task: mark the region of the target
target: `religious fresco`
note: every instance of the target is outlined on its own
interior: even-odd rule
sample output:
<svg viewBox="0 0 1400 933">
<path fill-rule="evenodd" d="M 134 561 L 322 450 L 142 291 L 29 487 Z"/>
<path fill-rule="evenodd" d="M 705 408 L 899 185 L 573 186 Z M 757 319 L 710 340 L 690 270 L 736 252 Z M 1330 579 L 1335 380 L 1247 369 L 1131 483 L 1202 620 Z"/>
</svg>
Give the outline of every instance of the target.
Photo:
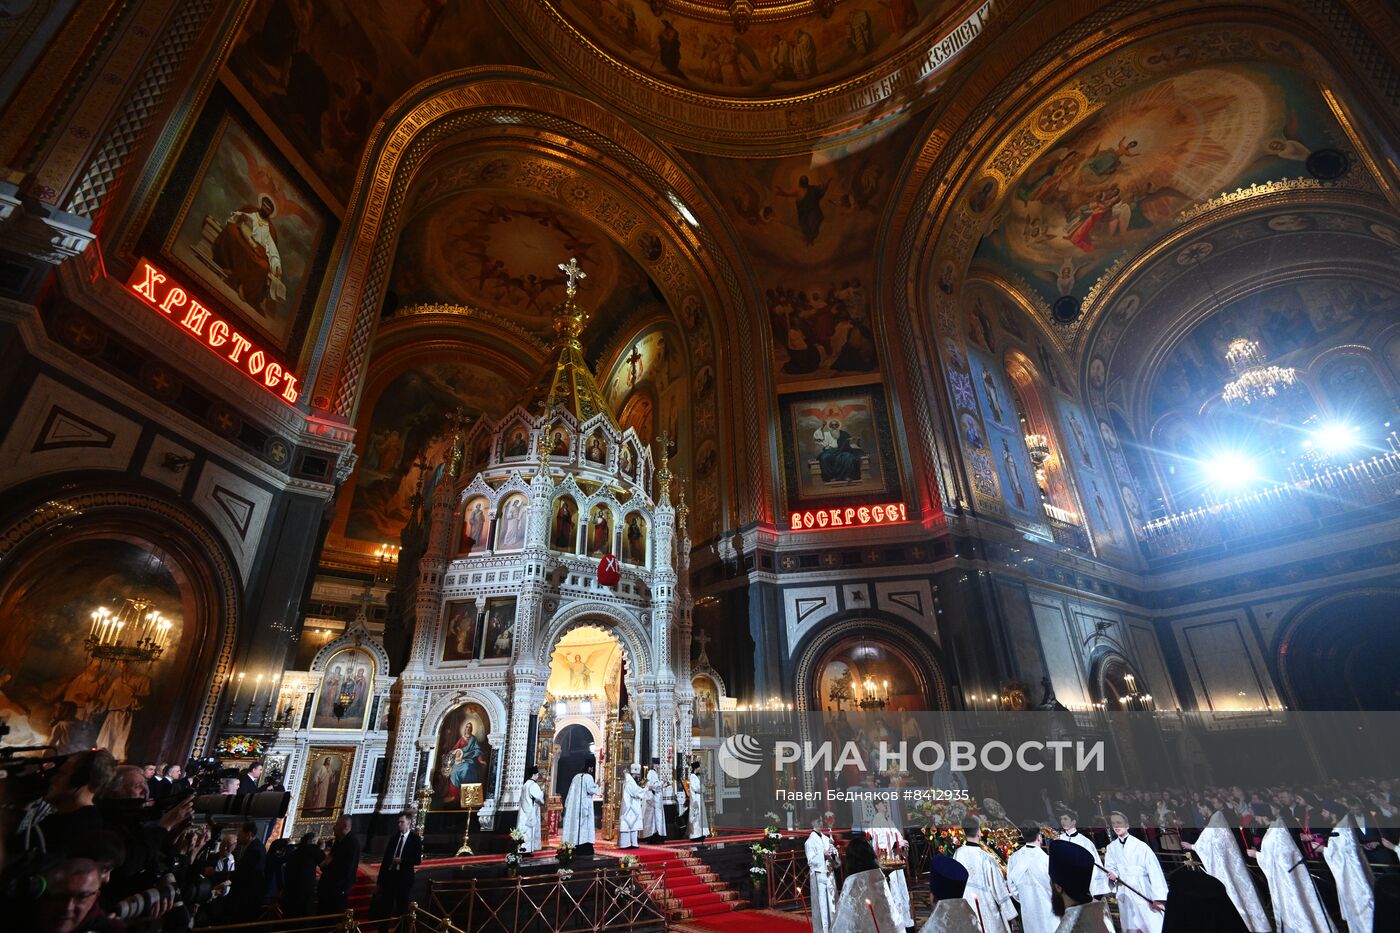
<svg viewBox="0 0 1400 933">
<path fill-rule="evenodd" d="M 203 160 L 187 187 L 180 188 L 185 195 L 162 251 L 180 269 L 280 348 L 287 349 L 296 315 L 309 308 L 319 282 L 313 280 L 313 269 L 329 235 L 327 214 L 284 167 L 231 116 L 225 114 L 214 133 Z"/>
<path fill-rule="evenodd" d="M 574 553 L 577 549 L 577 535 L 579 512 L 578 507 L 572 497 L 566 495 L 559 497 L 555 504 L 550 529 L 550 544 L 556 550 L 567 553 Z"/>
<path fill-rule="evenodd" d="M 1261 65 L 1217 65 L 1183 72 L 1126 92 L 1054 142 L 1018 176 L 1005 193 L 973 260 L 1016 273 L 1049 303 L 1066 294 L 1082 298 L 1090 286 L 1113 261 L 1163 232 L 1181 210 L 1242 185 L 1304 174 L 1304 160 L 1315 149 L 1334 145 L 1339 133 L 1312 83 L 1291 70 Z"/>
<path fill-rule="evenodd" d="M 880 693 L 888 693 L 887 712 L 928 709 L 928 705 L 921 682 L 904 656 L 877 642 L 861 642 L 840 647 L 826 656 L 818 669 L 816 695 L 812 698 L 815 709 L 828 712 L 859 712 L 858 700 L 866 693 L 865 679 L 869 678 Z M 880 741 L 878 737 L 866 735 L 875 744 L 861 747 L 872 747 Z"/>
<path fill-rule="evenodd" d="M 494 64 L 531 65 L 528 57 L 484 4 L 437 2 L 411 6 L 392 0 L 258 0 L 233 48 L 228 66 L 233 75 L 261 104 L 272 127 L 313 166 L 326 185 L 343 202 L 348 198 L 365 142 L 378 119 L 398 96 L 427 77 L 473 65 Z"/>
<path fill-rule="evenodd" d="M 525 494 L 515 493 L 503 500 L 499 508 L 496 524 L 496 551 L 507 551 L 518 550 L 524 547 L 527 501 Z"/>
<path fill-rule="evenodd" d="M 1159 414 L 1175 408 L 1197 410 L 1210 398 L 1218 396 L 1231 375 L 1224 356 L 1230 342 L 1241 337 L 1258 341 L 1262 353 L 1274 364 L 1306 368 L 1325 348 L 1366 341 L 1400 310 L 1400 293 L 1384 287 L 1345 279 L 1320 279 L 1275 286 L 1229 305 L 1195 325 L 1174 346 L 1152 381 L 1150 411 Z"/>
<path fill-rule="evenodd" d="M 127 541 L 87 539 L 59 545 L 44 562 L 47 568 L 62 567 L 62 574 L 39 572 L 8 580 L 0 602 L 0 716 L 12 731 L 4 738 L 7 745 L 55 745 L 57 755 L 104 746 L 119 758 L 142 759 L 168 742 L 169 711 L 178 699 L 194 696 L 192 679 L 200 673 L 186 669 L 193 633 L 185 625 L 186 601 L 179 580 L 185 578 L 143 547 Z M 126 600 L 141 597 L 173 623 L 165 653 L 151 664 L 91 659 L 82 642 L 92 628 L 90 613 L 101 604 L 116 613 Z"/>
<path fill-rule="evenodd" d="M 638 386 L 650 386 L 657 396 L 662 396 L 674 381 L 683 381 L 687 369 L 683 344 L 674 328 L 668 325 L 653 329 L 631 340 L 622 351 L 601 385 L 603 393 L 614 411 L 621 412 L 625 410 L 632 394 Z M 641 435 L 644 442 L 650 442 L 652 435 Z"/>
<path fill-rule="evenodd" d="M 644 567 L 647 561 L 647 528 L 645 519 L 637 511 L 628 514 L 624 520 L 622 558 L 625 562 Z"/>
<path fill-rule="evenodd" d="M 601 503 L 594 506 L 590 514 L 586 533 L 586 554 L 591 557 L 598 557 L 613 553 L 613 514 L 607 505 Z"/>
<path fill-rule="evenodd" d="M 324 665 L 322 682 L 316 696 L 311 729 L 363 729 L 373 691 L 376 669 L 374 657 L 365 648 L 351 647 L 336 652 Z"/>
<path fill-rule="evenodd" d="M 727 18 L 716 21 L 693 16 L 683 9 L 623 0 L 560 0 L 555 5 L 560 13 L 613 57 L 670 84 L 701 92 L 736 97 L 766 97 L 790 95 L 828 86 L 855 75 L 908 48 L 959 6 L 947 0 L 845 0 L 833 16 L 809 12 L 772 21 L 753 20 L 742 32 Z"/>
<path fill-rule="evenodd" d="M 697 675 L 692 678 L 691 684 L 694 695 L 691 730 L 692 736 L 715 737 L 719 726 L 719 693 L 714 680 L 710 677 L 703 675 Z"/>
<path fill-rule="evenodd" d="M 447 603 L 444 608 L 443 629 L 443 638 L 440 660 L 445 662 L 471 660 L 477 657 L 476 648 L 478 637 L 478 613 L 476 601 L 470 600 L 455 600 Z"/>
<path fill-rule="evenodd" d="M 463 520 L 457 553 L 458 557 L 467 557 L 475 550 L 486 550 L 489 546 L 489 537 L 491 522 L 489 501 L 483 497 L 475 497 L 466 503 L 463 509 Z"/>
<path fill-rule="evenodd" d="M 876 386 L 853 390 L 796 394 L 783 397 L 781 411 L 785 435 L 784 462 L 790 509 L 798 502 L 819 502 L 834 506 L 838 500 L 857 501 L 898 494 L 897 470 L 882 389 Z"/>
<path fill-rule="evenodd" d="M 510 659 L 513 648 L 515 632 L 517 597 L 511 596 L 488 599 L 483 620 L 483 628 L 481 656 L 483 660 Z"/>
<path fill-rule="evenodd" d="M 396 541 L 410 513 L 410 502 L 419 478 L 414 464 L 422 455 L 435 464 L 445 460 L 450 444 L 448 416 L 460 407 L 468 416 L 488 415 L 495 418 L 512 406 L 520 389 L 489 366 L 457 361 L 422 363 L 393 378 L 367 407 L 372 412 L 367 429 L 361 430 L 364 440 L 345 526 L 345 538 L 373 542 Z"/>
<path fill-rule="evenodd" d="M 353 748 L 313 746 L 308 749 L 307 761 L 308 765 L 299 802 L 299 815 L 304 818 L 313 817 L 326 817 L 338 813 L 343 807 L 355 753 Z"/>
<path fill-rule="evenodd" d="M 771 342 L 774 378 L 780 390 L 804 384 L 846 384 L 863 381 L 880 369 L 873 299 L 873 245 L 878 238 L 880 218 L 914 128 L 898 125 L 894 130 L 854 145 L 841 145 L 786 159 L 735 159 L 692 154 L 691 160 L 732 219 L 763 290 Z"/>
<path fill-rule="evenodd" d="M 997 473 L 1002 496 L 1007 508 L 1025 519 L 1036 522 L 1043 521 L 1042 499 L 1024 439 L 1025 430 L 1019 420 L 1009 382 L 1002 367 L 982 350 L 969 346 L 967 357 L 969 361 L 973 395 L 979 398 L 983 420 L 980 426 L 969 414 L 963 414 L 964 438 L 974 447 L 980 447 L 969 439 L 980 441 Z M 980 305 L 974 303 L 969 322 L 976 322 Z"/>
<path fill-rule="evenodd" d="M 437 739 L 437 764 L 433 774 L 433 807 L 438 810 L 463 806 L 463 788 L 470 785 L 481 785 L 483 798 L 492 794 L 492 750 L 489 743 L 490 721 L 486 711 L 479 703 L 469 702 L 452 709 L 442 720 Z"/>
</svg>

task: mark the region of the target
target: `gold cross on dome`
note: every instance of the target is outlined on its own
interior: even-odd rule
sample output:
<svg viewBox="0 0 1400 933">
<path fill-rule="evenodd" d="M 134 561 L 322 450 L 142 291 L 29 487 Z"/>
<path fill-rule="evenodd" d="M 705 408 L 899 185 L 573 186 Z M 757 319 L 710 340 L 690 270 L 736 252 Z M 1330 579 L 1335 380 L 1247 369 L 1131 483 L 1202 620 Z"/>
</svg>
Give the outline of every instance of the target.
<svg viewBox="0 0 1400 933">
<path fill-rule="evenodd" d="M 573 297 L 577 291 L 578 281 L 588 277 L 578 265 L 575 257 L 571 257 L 568 262 L 558 264 L 558 269 L 565 274 L 567 282 L 566 290 L 568 297 Z"/>
</svg>

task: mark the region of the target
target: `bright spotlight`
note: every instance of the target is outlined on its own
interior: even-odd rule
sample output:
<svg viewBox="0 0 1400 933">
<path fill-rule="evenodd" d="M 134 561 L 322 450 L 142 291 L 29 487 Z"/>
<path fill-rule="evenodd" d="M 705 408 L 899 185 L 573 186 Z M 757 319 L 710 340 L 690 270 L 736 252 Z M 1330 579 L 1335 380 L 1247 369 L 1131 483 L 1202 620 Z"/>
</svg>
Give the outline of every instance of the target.
<svg viewBox="0 0 1400 933">
<path fill-rule="evenodd" d="M 1221 452 L 1201 462 L 1201 469 L 1206 479 L 1213 488 L 1222 491 L 1234 491 L 1242 489 L 1253 483 L 1258 477 L 1258 467 L 1253 459 L 1238 452 Z"/>
<path fill-rule="evenodd" d="M 1322 452 L 1330 456 L 1342 455 L 1352 450 L 1359 442 L 1359 428 L 1342 422 L 1323 422 L 1311 434 L 1313 440 Z"/>
</svg>

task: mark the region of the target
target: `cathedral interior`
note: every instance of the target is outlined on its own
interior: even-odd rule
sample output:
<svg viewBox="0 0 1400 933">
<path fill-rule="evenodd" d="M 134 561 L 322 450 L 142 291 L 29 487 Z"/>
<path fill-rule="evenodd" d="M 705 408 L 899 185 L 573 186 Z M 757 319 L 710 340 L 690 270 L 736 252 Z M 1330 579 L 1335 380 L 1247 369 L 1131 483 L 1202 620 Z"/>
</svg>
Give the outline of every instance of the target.
<svg viewBox="0 0 1400 933">
<path fill-rule="evenodd" d="M 697 761 L 713 776 L 727 716 L 748 711 L 1150 711 L 1227 714 L 1236 748 L 1268 748 L 1271 711 L 1400 709 L 1400 408 L 1400 11 L 1382 0 L 422 0 L 29 0 L 0 13 L 0 707 L 8 745 L 103 749 L 134 763 L 237 756 L 248 740 L 292 795 L 290 817 L 312 828 L 417 806 L 508 828 L 526 768 L 541 764 L 552 796 L 601 751 L 630 760 Z M 712 807 L 739 791 L 714 781 Z"/>
</svg>

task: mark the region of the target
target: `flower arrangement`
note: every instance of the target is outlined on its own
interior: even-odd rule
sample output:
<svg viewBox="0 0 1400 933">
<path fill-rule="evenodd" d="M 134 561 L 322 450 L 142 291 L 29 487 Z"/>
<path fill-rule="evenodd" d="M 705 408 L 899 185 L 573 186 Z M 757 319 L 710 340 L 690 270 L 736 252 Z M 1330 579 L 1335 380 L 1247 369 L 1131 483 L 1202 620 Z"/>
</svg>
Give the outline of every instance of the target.
<svg viewBox="0 0 1400 933">
<path fill-rule="evenodd" d="M 574 855 L 574 846 L 562 842 L 556 851 L 556 856 L 560 869 L 561 874 L 571 866 Z"/>
<path fill-rule="evenodd" d="M 516 875 L 523 860 L 522 848 L 525 840 L 525 834 L 518 828 L 514 828 L 509 832 L 510 848 L 505 857 L 507 875 L 512 877 Z"/>
<path fill-rule="evenodd" d="M 245 758 L 261 756 L 265 747 L 264 743 L 259 739 L 247 736 L 227 736 L 220 740 L 216 748 L 216 754 L 229 757 L 241 757 Z"/>
<path fill-rule="evenodd" d="M 766 842 L 766 836 L 764 841 L 757 842 L 750 846 L 753 861 L 749 870 L 750 880 L 756 886 L 762 884 L 767 873 L 767 869 L 764 864 L 767 855 L 777 847 L 770 849 Z"/>
<path fill-rule="evenodd" d="M 566 880 L 571 877 L 574 872 L 570 869 L 561 867 L 557 871 L 557 876 L 562 880 Z"/>
<path fill-rule="evenodd" d="M 621 857 L 619 861 L 619 867 L 624 871 L 629 873 L 634 872 L 640 868 L 641 862 L 636 856 L 628 854 Z"/>
</svg>

